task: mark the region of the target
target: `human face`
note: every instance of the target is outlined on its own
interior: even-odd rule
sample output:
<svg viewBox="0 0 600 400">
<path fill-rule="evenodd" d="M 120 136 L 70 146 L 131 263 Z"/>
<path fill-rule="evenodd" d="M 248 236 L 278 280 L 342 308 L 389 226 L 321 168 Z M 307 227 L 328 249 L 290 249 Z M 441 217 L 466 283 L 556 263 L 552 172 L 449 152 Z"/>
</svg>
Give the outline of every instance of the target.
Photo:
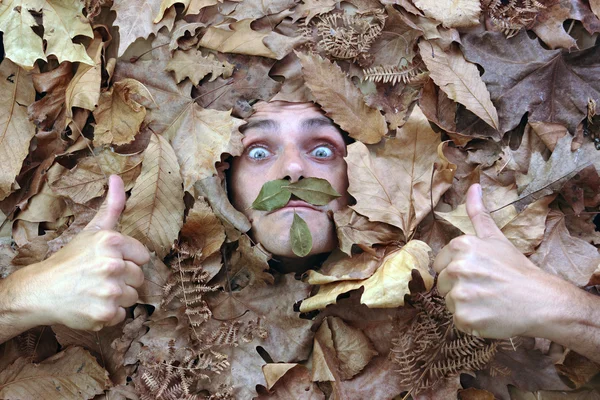
<svg viewBox="0 0 600 400">
<path fill-rule="evenodd" d="M 309 256 L 332 251 L 337 245 L 335 228 L 330 211 L 338 211 L 348 203 L 348 181 L 346 164 L 343 157 L 346 153 L 346 146 L 341 133 L 314 103 L 291 103 L 278 101 L 267 103 L 261 102 L 254 106 L 256 112 L 248 119 L 244 129 L 244 153 L 233 160 L 229 184 L 233 205 L 248 217 L 252 225 L 251 234 L 255 241 L 260 243 L 270 252 L 277 256 L 291 258 L 297 258 L 292 251 L 289 234 L 294 212 L 305 220 L 312 234 L 313 246 Z M 293 197 L 285 207 L 269 212 L 252 209 L 251 204 L 258 195 L 264 183 L 272 180 L 285 179 L 295 182 L 307 177 L 325 178 L 342 196 L 323 206 L 314 206 Z"/>
</svg>

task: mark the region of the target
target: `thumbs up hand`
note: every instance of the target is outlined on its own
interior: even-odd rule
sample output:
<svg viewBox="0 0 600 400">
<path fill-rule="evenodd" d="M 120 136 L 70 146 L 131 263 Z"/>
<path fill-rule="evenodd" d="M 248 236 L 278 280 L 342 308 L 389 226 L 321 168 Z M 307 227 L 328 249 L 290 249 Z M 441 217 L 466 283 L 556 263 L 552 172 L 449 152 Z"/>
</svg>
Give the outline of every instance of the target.
<svg viewBox="0 0 600 400">
<path fill-rule="evenodd" d="M 125 205 L 125 194 L 123 181 L 117 176 L 110 176 L 108 195 L 92 221 L 66 246 L 43 262 L 24 268 L 28 290 L 34 291 L 33 301 L 28 308 L 37 311 L 35 325 L 62 324 L 74 329 L 98 331 L 104 327 L 117 324 L 125 318 L 125 308 L 135 304 L 138 298 L 137 287 L 141 286 L 144 280 L 144 275 L 140 266 L 149 261 L 149 254 L 146 248 L 136 240 L 118 233 L 115 229 Z"/>
<path fill-rule="evenodd" d="M 453 313 L 456 327 L 465 332 L 488 338 L 507 338 L 518 335 L 546 337 L 544 329 L 548 322 L 543 318 L 552 313 L 545 313 L 544 307 L 555 306 L 554 302 L 565 297 L 557 294 L 563 291 L 564 281 L 539 269 L 511 244 L 496 225 L 483 203 L 480 184 L 470 186 L 467 196 L 467 212 L 475 229 L 476 236 L 464 235 L 454 239 L 440 251 L 434 262 L 434 268 L 438 274 L 437 286 L 441 295 L 445 296 L 447 309 Z"/>
</svg>

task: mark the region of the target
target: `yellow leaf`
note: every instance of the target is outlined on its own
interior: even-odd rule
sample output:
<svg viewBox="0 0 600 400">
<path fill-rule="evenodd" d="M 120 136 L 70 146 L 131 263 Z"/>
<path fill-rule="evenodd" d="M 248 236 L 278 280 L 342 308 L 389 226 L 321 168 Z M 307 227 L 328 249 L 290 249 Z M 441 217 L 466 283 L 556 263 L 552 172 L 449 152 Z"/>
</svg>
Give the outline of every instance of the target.
<svg viewBox="0 0 600 400">
<path fill-rule="evenodd" d="M 122 233 L 133 237 L 145 244 L 151 251 L 155 251 L 161 260 L 168 253 L 183 224 L 183 214 L 185 207 L 183 199 L 183 184 L 174 150 L 165 139 L 153 133 L 150 142 L 144 153 L 141 173 L 133 187 L 131 196 L 127 201 L 125 210 L 122 217 Z"/>
<path fill-rule="evenodd" d="M 414 5 L 423 11 L 427 17 L 440 21 L 447 28 L 453 28 L 473 26 L 479 24 L 479 17 L 481 9 L 479 0 L 415 0 Z"/>
<path fill-rule="evenodd" d="M 229 78 L 233 72 L 234 66 L 226 61 L 220 62 L 212 53 L 205 57 L 198 49 L 193 49 L 186 51 L 175 51 L 168 63 L 165 70 L 174 72 L 177 83 L 183 81 L 187 76 L 196 86 L 206 75 L 211 74 L 210 82 L 214 81 L 220 74 L 225 78 Z"/>
<path fill-rule="evenodd" d="M 31 76 L 7 58 L 0 65 L 0 159 L 2 163 L 0 170 L 0 200 L 6 198 L 12 191 L 12 185 L 21 168 L 23 162 L 29 151 L 29 144 L 35 133 L 35 126 L 28 120 L 27 108 L 35 99 L 35 91 Z"/>
<path fill-rule="evenodd" d="M 365 104 L 363 96 L 361 92 L 337 65 L 321 57 L 297 53 L 301 62 L 305 81 L 318 102 L 329 117 L 352 137 L 367 144 L 378 143 L 387 132 L 387 126 L 384 117 L 378 110 L 371 108 Z"/>
<path fill-rule="evenodd" d="M 348 191 L 358 202 L 351 208 L 371 221 L 384 222 L 402 229 L 406 238 L 410 236 L 417 226 L 431 211 L 432 203 L 434 207 L 451 184 L 456 166 L 448 162 L 441 151 L 443 146 L 438 135 L 432 129 L 419 107 L 415 107 L 408 120 L 398 132 L 395 138 L 387 139 L 383 145 L 368 147 L 359 142 L 349 145 L 346 160 L 348 165 L 349 187 Z"/>
<path fill-rule="evenodd" d="M 100 94 L 101 78 L 103 43 L 98 34 L 87 49 L 88 55 L 94 60 L 94 65 L 80 64 L 72 80 L 70 81 L 65 94 L 65 106 L 68 118 L 73 118 L 72 107 L 79 107 L 93 112 L 98 104 Z"/>
<path fill-rule="evenodd" d="M 300 312 L 307 312 L 323 308 L 330 304 L 335 304 L 339 295 L 360 288 L 365 287 L 360 302 L 371 308 L 393 308 L 404 305 L 404 295 L 410 294 L 409 283 L 412 278 L 412 271 L 417 269 L 428 291 L 433 285 L 434 277 L 429 273 L 430 255 L 431 249 L 426 243 L 416 240 L 412 240 L 403 247 L 399 251 L 386 256 L 382 264 L 372 276 L 364 280 L 358 281 L 339 281 L 321 286 L 317 294 L 303 301 L 300 306 Z"/>
<path fill-rule="evenodd" d="M 35 33 L 30 27 L 37 26 L 36 21 L 28 10 L 28 0 L 5 0 L 0 2 L 0 31 L 4 32 L 3 40 L 4 50 L 7 58 L 11 60 L 18 65 L 28 70 L 32 69 L 36 60 L 41 59 L 45 61 L 46 57 L 43 51 L 43 47 L 42 38 Z"/>
<path fill-rule="evenodd" d="M 166 10 L 167 10 L 175 4 L 179 3 L 184 5 L 184 11 L 187 10 L 188 6 L 189 6 L 190 0 L 162 0 L 160 6 L 160 10 L 158 14 L 154 20 L 153 21 L 155 24 L 160 22 L 163 18 Z"/>
<path fill-rule="evenodd" d="M 139 95 L 144 96 L 147 92 L 143 84 L 133 79 L 125 79 L 115 83 L 111 89 L 101 94 L 98 106 L 94 112 L 94 116 L 97 123 L 94 132 L 94 146 L 100 146 L 104 144 L 111 144 L 120 145 L 132 142 L 139 130 L 141 125 L 146 115 L 146 109 L 134 99 L 134 95 Z"/>
<path fill-rule="evenodd" d="M 243 124 L 243 120 L 231 117 L 231 111 L 220 111 L 209 109 L 204 109 L 193 102 L 174 131 L 170 129 L 164 136 L 169 139 L 177 155 L 184 181 L 184 188 L 189 191 L 196 181 L 209 177 L 217 173 L 215 163 L 221 160 L 221 154 L 226 153 L 236 156 L 240 155 L 243 149 L 241 141 L 242 136 L 238 129 Z"/>
<path fill-rule="evenodd" d="M 248 55 L 261 56 L 269 58 L 278 59 L 278 55 L 272 51 L 263 43 L 263 39 L 271 33 L 258 32 L 251 29 L 251 19 L 244 19 L 228 25 L 229 29 L 221 27 L 210 27 L 201 39 L 199 45 L 206 48 L 226 53 L 246 54 Z"/>
<path fill-rule="evenodd" d="M 469 110 L 495 129 L 499 130 L 499 124 L 497 111 L 490 98 L 490 94 L 475 65 L 466 61 L 463 55 L 459 50 L 452 48 L 444 52 L 441 47 L 432 41 L 420 41 L 419 45 L 420 53 L 434 82 L 447 94 L 450 99 L 462 104 Z"/>
<path fill-rule="evenodd" d="M 268 363 L 264 365 L 263 364 L 262 368 L 266 383 L 267 383 L 267 389 L 269 390 L 291 369 L 300 364 L 296 363 Z"/>
</svg>

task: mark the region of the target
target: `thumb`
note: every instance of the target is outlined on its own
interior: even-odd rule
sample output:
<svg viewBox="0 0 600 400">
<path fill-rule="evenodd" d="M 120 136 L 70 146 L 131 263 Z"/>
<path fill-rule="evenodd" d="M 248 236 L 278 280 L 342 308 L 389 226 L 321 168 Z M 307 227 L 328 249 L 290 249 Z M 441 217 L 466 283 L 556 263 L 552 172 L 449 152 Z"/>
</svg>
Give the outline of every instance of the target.
<svg viewBox="0 0 600 400">
<path fill-rule="evenodd" d="M 477 237 L 482 238 L 490 238 L 505 239 L 504 235 L 498 227 L 483 203 L 481 187 L 479 184 L 472 184 L 467 193 L 466 207 L 467 213 L 475 230 Z"/>
<path fill-rule="evenodd" d="M 125 205 L 126 196 L 125 195 L 124 184 L 121 178 L 116 175 L 111 175 L 109 179 L 109 186 L 107 195 L 98 212 L 85 228 L 87 230 L 114 230 L 116 227 Z"/>
</svg>

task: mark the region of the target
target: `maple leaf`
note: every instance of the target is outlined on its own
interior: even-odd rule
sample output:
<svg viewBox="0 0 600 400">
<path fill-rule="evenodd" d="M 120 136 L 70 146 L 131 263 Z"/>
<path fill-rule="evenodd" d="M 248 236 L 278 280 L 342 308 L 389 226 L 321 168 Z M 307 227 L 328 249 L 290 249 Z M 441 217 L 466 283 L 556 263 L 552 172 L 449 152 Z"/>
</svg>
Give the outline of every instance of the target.
<svg viewBox="0 0 600 400">
<path fill-rule="evenodd" d="M 301 62 L 305 81 L 318 102 L 329 117 L 352 137 L 368 144 L 378 143 L 387 131 L 385 120 L 380 112 L 367 106 L 360 91 L 342 71 L 339 66 L 317 55 L 312 56 L 296 53 Z"/>
<path fill-rule="evenodd" d="M 404 305 L 404 294 L 410 294 L 409 283 L 413 278 L 412 271 L 417 270 L 428 291 L 433 286 L 433 278 L 429 271 L 430 258 L 429 254 L 431 250 L 428 245 L 423 242 L 412 240 L 396 252 L 387 255 L 377 270 L 369 278 L 362 280 L 347 280 L 330 283 L 321 286 L 317 294 L 301 302 L 300 312 L 307 312 L 323 308 L 330 304 L 335 304 L 338 296 L 353 290 L 364 288 L 364 292 L 361 296 L 361 303 L 371 308 L 392 308 Z"/>
<path fill-rule="evenodd" d="M 37 398 L 41 396 L 49 399 L 61 397 L 66 400 L 78 400 L 91 398 L 101 393 L 111 385 L 108 374 L 87 351 L 80 347 L 71 347 L 37 364 L 32 364 L 28 358 L 20 358 L 0 373 L 0 396 L 4 398 Z"/>
<path fill-rule="evenodd" d="M 12 0 L 0 2 L 0 31 L 4 33 L 3 38 L 3 44 L 6 57 L 23 68 L 28 70 L 32 69 L 37 59 L 47 60 L 43 48 L 42 38 L 35 33 L 31 28 L 38 25 L 28 8 L 28 0 Z"/>
<path fill-rule="evenodd" d="M 146 108 L 136 101 L 135 96 L 142 96 L 146 95 L 147 91 L 141 83 L 132 79 L 125 79 L 115 83 L 108 91 L 102 93 L 100 97 L 98 106 L 94 113 L 94 117 L 96 121 L 96 126 L 94 132 L 94 145 L 99 146 L 106 144 L 111 144 L 120 145 L 128 143 L 134 140 L 135 136 L 139 131 L 142 123 L 146 115 Z"/>
<path fill-rule="evenodd" d="M 448 162 L 441 152 L 441 142 L 438 135 L 430 128 L 429 123 L 419 108 L 415 107 L 408 121 L 397 133 L 397 137 L 389 139 L 381 146 L 369 148 L 359 142 L 351 144 L 348 148 L 348 155 L 345 159 L 348 165 L 349 187 L 348 191 L 358 202 L 351 208 L 371 221 L 384 222 L 402 229 L 408 239 L 418 224 L 435 206 L 444 192 L 450 187 L 456 166 Z M 393 179 L 388 175 L 393 172 Z"/>
<path fill-rule="evenodd" d="M 35 96 L 35 91 L 31 77 L 23 70 L 8 59 L 4 59 L 0 65 L 0 157 L 4 166 L 0 169 L 0 200 L 5 199 L 12 191 L 15 178 L 21 169 L 22 163 L 29 151 L 29 143 L 35 134 L 35 127 L 28 123 L 26 106 L 34 102 Z"/>
<path fill-rule="evenodd" d="M 490 94 L 480 76 L 476 66 L 467 62 L 461 52 L 453 47 L 444 52 L 441 47 L 434 42 L 420 41 L 419 46 L 421 56 L 427 67 L 434 82 L 453 100 L 462 104 L 496 130 L 499 129 L 498 114 L 490 98 Z"/>
<path fill-rule="evenodd" d="M 100 96 L 102 76 L 102 64 L 103 46 L 104 42 L 99 34 L 96 31 L 94 39 L 87 49 L 87 53 L 94 62 L 94 65 L 83 64 L 79 64 L 76 72 L 66 89 L 65 94 L 65 103 L 66 113 L 69 118 L 73 118 L 72 108 L 77 107 L 91 111 L 95 109 L 98 104 Z"/>
<path fill-rule="evenodd" d="M 558 50 L 545 50 L 536 39 L 530 39 L 525 32 L 521 32 L 509 41 L 500 33 L 486 32 L 478 35 L 470 34 L 462 38 L 463 51 L 467 60 L 481 65 L 485 71 L 481 77 L 485 83 L 499 114 L 500 132 L 509 131 L 518 125 L 524 113 L 529 112 L 528 118 L 532 120 L 563 124 L 572 132 L 576 132 L 576 128 L 586 115 L 588 98 L 600 98 L 600 84 L 597 80 L 589 78 L 600 73 L 600 54 L 593 48 L 569 53 Z M 510 57 L 505 57 L 507 46 L 510 46 Z M 530 93 L 537 93 L 536 101 L 532 100 Z M 468 130 L 477 130 L 477 126 L 471 125 Z"/>
<path fill-rule="evenodd" d="M 174 151 L 167 141 L 154 133 L 144 154 L 141 173 L 133 187 L 131 196 L 127 201 L 125 211 L 122 216 L 122 233 L 133 237 L 145 244 L 151 251 L 155 251 L 161 259 L 168 253 L 182 226 L 184 209 L 182 180 Z"/>
<path fill-rule="evenodd" d="M 28 106 L 28 113 L 31 120 L 42 130 L 55 130 L 61 133 L 66 126 L 65 91 L 73 77 L 71 62 L 64 62 L 51 71 L 44 73 L 36 73 L 32 74 L 33 83 L 37 92 L 47 94 L 42 98 Z"/>
<path fill-rule="evenodd" d="M 111 10 L 116 12 L 115 26 L 119 27 L 119 38 L 118 57 L 122 56 L 130 45 L 138 38 L 148 38 L 151 33 L 157 34 L 160 29 L 166 26 L 168 30 L 172 30 L 176 13 L 175 8 L 170 8 L 163 17 L 159 23 L 153 23 L 154 18 L 159 14 L 161 5 L 158 1 L 144 0 L 134 0 L 123 2 L 114 2 L 111 8 Z"/>
<path fill-rule="evenodd" d="M 594 272 L 600 265 L 600 255 L 594 246 L 581 239 L 571 236 L 566 227 L 563 213 L 556 211 L 550 211 L 547 218 L 547 225 L 542 242 L 537 250 L 530 258 L 531 261 L 545 271 L 556 275 L 578 286 L 583 286 L 587 284 Z"/>
<path fill-rule="evenodd" d="M 238 129 L 244 122 L 231 116 L 231 111 L 221 111 L 205 109 L 193 102 L 181 119 L 177 131 L 170 130 L 164 134 L 165 138 L 169 140 L 175 151 L 180 165 L 184 183 L 184 190 L 189 191 L 197 181 L 217 174 L 215 163 L 221 161 L 221 155 L 225 153 L 235 156 L 241 155 L 243 148 L 241 140 L 243 136 Z"/>
<path fill-rule="evenodd" d="M 480 2 L 476 0 L 469 0 L 447 1 L 438 2 L 431 0 L 415 0 L 414 3 L 416 7 L 423 11 L 426 16 L 441 22 L 443 26 L 447 28 L 460 27 L 467 27 L 479 24 L 479 17 L 481 9 Z"/>
<path fill-rule="evenodd" d="M 233 66 L 226 61 L 222 62 L 216 59 L 212 53 L 205 56 L 198 50 L 189 50 L 187 51 L 175 51 L 173 58 L 168 63 L 166 67 L 166 71 L 173 71 L 178 83 L 188 77 L 196 86 L 207 74 L 211 74 L 210 82 L 214 81 L 220 74 L 225 78 L 229 78 L 233 72 Z"/>
</svg>

